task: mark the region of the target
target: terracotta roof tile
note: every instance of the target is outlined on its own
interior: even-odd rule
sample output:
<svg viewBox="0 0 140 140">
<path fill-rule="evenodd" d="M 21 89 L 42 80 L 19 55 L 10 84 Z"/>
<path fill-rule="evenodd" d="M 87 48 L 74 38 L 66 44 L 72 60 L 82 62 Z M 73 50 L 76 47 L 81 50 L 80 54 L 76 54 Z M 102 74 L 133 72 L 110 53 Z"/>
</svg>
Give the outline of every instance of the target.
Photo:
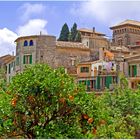
<svg viewBox="0 0 140 140">
<path fill-rule="evenodd" d="M 94 31 L 96 32 L 93 32 L 93 30 L 85 28 L 81 28 L 77 30 L 81 32 L 93 33 L 94 34 L 95 33 L 96 34 L 102 35 L 105 36 L 105 34 L 98 32 Z"/>
<path fill-rule="evenodd" d="M 110 29 L 112 29 L 116 27 L 118 27 L 124 25 L 131 25 L 140 26 L 140 22 L 139 21 L 131 20 L 128 19 L 114 26 L 110 27 Z"/>
<path fill-rule="evenodd" d="M 73 42 L 60 41 L 56 41 L 56 45 L 57 47 L 66 48 L 72 48 L 85 49 L 89 49 L 88 46 L 84 45 L 83 43 Z"/>
<path fill-rule="evenodd" d="M 15 56 L 7 55 L 0 57 L 0 63 L 6 64 L 15 59 Z"/>
</svg>

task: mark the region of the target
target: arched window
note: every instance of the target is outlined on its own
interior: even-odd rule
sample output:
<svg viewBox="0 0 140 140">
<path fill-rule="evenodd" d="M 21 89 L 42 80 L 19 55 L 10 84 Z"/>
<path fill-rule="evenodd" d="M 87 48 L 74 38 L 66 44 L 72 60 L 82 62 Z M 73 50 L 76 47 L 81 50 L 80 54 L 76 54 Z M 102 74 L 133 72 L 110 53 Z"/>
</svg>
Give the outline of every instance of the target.
<svg viewBox="0 0 140 140">
<path fill-rule="evenodd" d="M 28 46 L 28 43 L 26 39 L 24 42 L 24 46 Z"/>
<path fill-rule="evenodd" d="M 29 45 L 32 46 L 34 45 L 33 40 L 30 40 L 30 41 Z"/>
</svg>

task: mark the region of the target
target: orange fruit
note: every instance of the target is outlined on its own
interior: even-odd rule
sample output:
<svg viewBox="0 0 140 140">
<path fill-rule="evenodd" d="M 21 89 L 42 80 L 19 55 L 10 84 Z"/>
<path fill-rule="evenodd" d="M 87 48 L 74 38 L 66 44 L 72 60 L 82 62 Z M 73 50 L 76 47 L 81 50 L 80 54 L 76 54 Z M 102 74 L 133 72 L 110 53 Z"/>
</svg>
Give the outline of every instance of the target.
<svg viewBox="0 0 140 140">
<path fill-rule="evenodd" d="M 16 106 L 16 102 L 17 102 L 16 98 L 13 98 L 11 102 L 12 106 L 15 107 Z"/>
<path fill-rule="evenodd" d="M 90 118 L 89 117 L 87 114 L 83 114 L 83 118 L 86 119 Z"/>
<path fill-rule="evenodd" d="M 93 122 L 93 118 L 89 118 L 88 121 L 89 125 L 90 124 Z"/>
<path fill-rule="evenodd" d="M 74 97 L 70 95 L 69 97 L 70 101 L 73 101 L 74 99 Z"/>
</svg>

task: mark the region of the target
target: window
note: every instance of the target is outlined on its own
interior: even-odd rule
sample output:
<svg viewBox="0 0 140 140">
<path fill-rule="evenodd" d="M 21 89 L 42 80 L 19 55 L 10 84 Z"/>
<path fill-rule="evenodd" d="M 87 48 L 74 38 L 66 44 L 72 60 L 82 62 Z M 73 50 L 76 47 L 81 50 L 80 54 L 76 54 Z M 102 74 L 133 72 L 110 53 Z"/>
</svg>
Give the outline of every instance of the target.
<svg viewBox="0 0 140 140">
<path fill-rule="evenodd" d="M 32 64 L 32 55 L 24 55 L 23 58 L 23 64 Z"/>
<path fill-rule="evenodd" d="M 34 45 L 33 40 L 30 40 L 30 41 L 29 45 L 32 46 Z"/>
<path fill-rule="evenodd" d="M 128 72 L 130 77 L 136 77 L 137 75 L 137 65 L 129 65 L 129 69 Z"/>
<path fill-rule="evenodd" d="M 81 71 L 80 69 L 81 73 L 87 72 L 86 73 L 90 72 L 89 71 L 89 67 L 81 67 Z"/>
<path fill-rule="evenodd" d="M 28 43 L 26 39 L 24 42 L 24 46 L 28 46 Z"/>
<path fill-rule="evenodd" d="M 9 75 L 11 72 L 11 65 L 9 63 L 8 70 Z"/>
</svg>

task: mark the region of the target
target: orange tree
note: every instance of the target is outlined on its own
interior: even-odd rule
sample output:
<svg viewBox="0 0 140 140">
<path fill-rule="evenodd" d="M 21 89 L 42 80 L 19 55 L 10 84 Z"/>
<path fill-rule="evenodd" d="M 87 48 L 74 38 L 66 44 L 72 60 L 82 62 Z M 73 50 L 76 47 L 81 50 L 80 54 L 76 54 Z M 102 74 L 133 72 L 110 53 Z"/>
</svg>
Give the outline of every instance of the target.
<svg viewBox="0 0 140 140">
<path fill-rule="evenodd" d="M 127 83 L 126 79 L 120 79 L 121 83 L 121 86 L 116 88 L 112 94 L 107 91 L 102 95 L 96 97 L 94 93 L 86 94 L 82 85 L 77 85 L 71 77 L 65 73 L 63 68 L 56 69 L 52 69 L 47 65 L 36 65 L 26 69 L 23 73 L 16 75 L 12 80 L 11 84 L 7 86 L 2 85 L 0 97 L 0 138 L 139 138 L 140 122 L 140 89 L 134 91 L 127 88 Z"/>
<path fill-rule="evenodd" d="M 15 76 L 12 80 L 11 84 L 7 88 L 6 95 L 11 96 L 7 100 L 8 105 L 7 106 L 10 110 L 10 112 L 6 111 L 8 116 L 1 126 L 1 131 L 4 133 L 1 133 L 1 137 L 10 138 L 10 137 L 15 138 L 19 137 L 20 138 L 92 138 L 95 132 L 94 128 L 95 124 L 94 116 L 92 112 L 95 106 L 94 107 L 93 101 L 95 97 L 91 93 L 90 95 L 86 94 L 83 87 L 76 84 L 73 78 L 66 74 L 63 68 L 53 69 L 46 65 L 39 65 L 39 64 L 26 69 L 23 73 L 22 73 Z M 2 127 L 3 125 L 7 127 Z M 5 122 L 8 121 L 8 123 Z"/>
<path fill-rule="evenodd" d="M 96 99 L 96 105 L 98 105 L 100 107 L 96 110 L 98 110 L 98 116 L 99 122 L 96 126 L 96 132 L 97 130 L 96 137 L 97 138 L 140 138 L 140 93 L 140 89 L 135 90 L 129 89 L 127 83 L 126 78 L 125 80 L 124 78 L 120 80 L 123 81 L 122 85 L 121 85 L 115 89 L 113 93 L 110 93 L 107 91 L 101 96 Z M 123 89 L 122 86 L 124 83 L 125 87 L 123 85 Z"/>
</svg>

